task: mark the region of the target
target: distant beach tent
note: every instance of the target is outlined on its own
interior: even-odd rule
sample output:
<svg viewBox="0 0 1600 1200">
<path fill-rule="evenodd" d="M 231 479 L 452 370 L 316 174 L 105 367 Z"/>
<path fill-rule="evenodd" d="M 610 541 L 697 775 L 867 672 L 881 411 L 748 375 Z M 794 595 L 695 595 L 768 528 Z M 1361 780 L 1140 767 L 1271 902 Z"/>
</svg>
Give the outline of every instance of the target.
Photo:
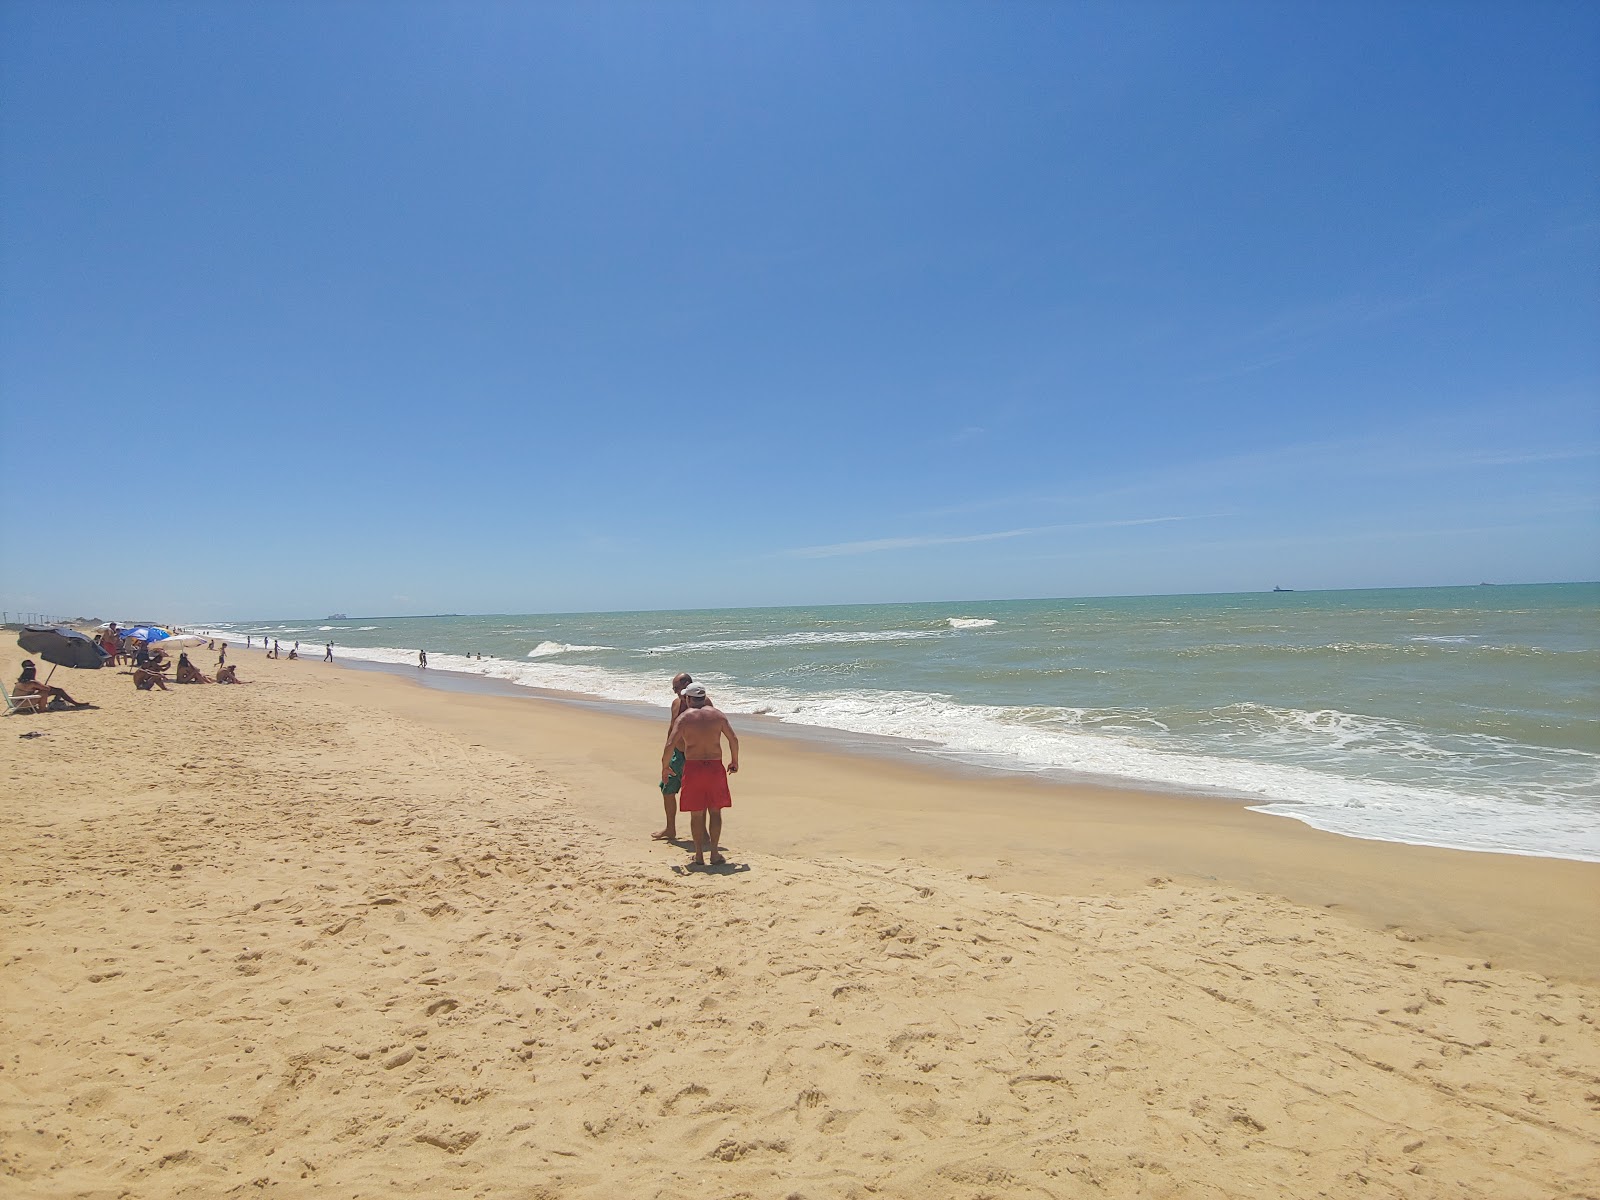
<svg viewBox="0 0 1600 1200">
<path fill-rule="evenodd" d="M 168 631 L 155 626 L 141 626 L 121 631 L 124 638 L 136 638 L 149 644 L 166 639 L 171 636 Z"/>
<path fill-rule="evenodd" d="M 100 669 L 110 658 L 89 635 L 67 627 L 27 625 L 18 638 L 18 645 L 24 650 L 39 657 L 52 664 L 52 675 L 55 666 L 64 666 L 75 669 Z"/>
</svg>

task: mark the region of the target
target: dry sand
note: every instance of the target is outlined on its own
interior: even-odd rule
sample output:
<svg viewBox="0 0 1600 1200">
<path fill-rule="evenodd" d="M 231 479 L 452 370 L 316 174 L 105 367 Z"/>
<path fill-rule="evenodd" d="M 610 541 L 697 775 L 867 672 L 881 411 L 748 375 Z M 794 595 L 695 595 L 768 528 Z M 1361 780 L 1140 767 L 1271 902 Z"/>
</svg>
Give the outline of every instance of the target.
<svg viewBox="0 0 1600 1200">
<path fill-rule="evenodd" d="M 1336 838 L 1219 802 L 965 778 L 752 733 L 725 833 L 730 869 L 690 872 L 684 850 L 647 840 L 661 815 L 652 780 L 661 724 L 549 701 L 444 694 L 403 679 L 233 651 L 249 684 L 136 695 L 126 675 L 57 671 L 56 681 L 100 708 L 0 722 L 4 810 L 0 1156 L 7 1197 L 435 1196 L 552 1197 L 1578 1197 L 1600 1195 L 1600 991 L 1594 945 L 1600 866 L 1402 848 Z M 8 682 L 22 654 L 8 649 L 0 661 Z"/>
</svg>

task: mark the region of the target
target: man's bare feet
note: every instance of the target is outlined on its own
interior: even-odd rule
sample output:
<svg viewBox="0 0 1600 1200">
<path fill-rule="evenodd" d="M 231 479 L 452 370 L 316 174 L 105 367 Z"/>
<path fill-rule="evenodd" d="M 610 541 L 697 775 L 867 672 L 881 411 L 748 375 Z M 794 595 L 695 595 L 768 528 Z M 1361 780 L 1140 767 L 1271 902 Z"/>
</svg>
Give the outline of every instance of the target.
<svg viewBox="0 0 1600 1200">
<path fill-rule="evenodd" d="M 719 852 L 713 852 L 710 857 L 710 865 L 726 865 L 726 858 Z"/>
<path fill-rule="evenodd" d="M 677 840 L 677 836 L 676 831 L 670 828 L 655 832 L 651 836 L 652 840 L 673 842 Z"/>
<path fill-rule="evenodd" d="M 697 853 L 691 861 L 691 866 L 700 866 L 702 867 L 706 865 L 702 856 Z"/>
</svg>

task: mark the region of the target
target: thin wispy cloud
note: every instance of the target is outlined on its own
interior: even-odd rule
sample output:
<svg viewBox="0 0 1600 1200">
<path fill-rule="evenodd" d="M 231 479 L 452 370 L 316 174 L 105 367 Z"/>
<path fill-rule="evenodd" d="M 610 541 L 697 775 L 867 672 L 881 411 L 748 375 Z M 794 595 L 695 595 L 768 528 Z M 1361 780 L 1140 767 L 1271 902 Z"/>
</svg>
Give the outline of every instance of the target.
<svg viewBox="0 0 1600 1200">
<path fill-rule="evenodd" d="M 1511 452 L 1464 457 L 1458 460 L 1454 465 L 1473 466 L 1515 465 L 1546 462 L 1569 461 L 1587 458 L 1600 457 L 1600 447 L 1591 446 L 1553 451 Z"/>
<path fill-rule="evenodd" d="M 1486 468 L 1571 462 L 1600 457 L 1600 445 L 1502 447 L 1427 445 L 1427 430 L 1399 429 L 1371 437 L 1292 443 L 1241 453 L 1163 466 L 1159 471 L 1135 473 L 1105 481 L 1106 486 L 1072 493 L 1018 492 L 924 510 L 909 515 L 922 518 L 940 518 L 1013 508 L 1068 507 L 1080 510 L 1087 506 L 1115 504 L 1123 507 L 1138 497 L 1167 497 L 1166 502 L 1186 505 L 1205 502 L 1201 497 L 1220 488 L 1234 488 L 1242 478 L 1256 483 L 1336 478 L 1416 477 Z"/>
<path fill-rule="evenodd" d="M 826 558 L 941 546 L 1007 540 L 1063 531 L 1150 525 L 1199 519 L 1186 516 L 1164 516 L 1157 517 L 1057 524 L 960 535 L 922 535 L 873 539 L 797 548 L 777 552 L 776 557 L 799 558 Z"/>
</svg>

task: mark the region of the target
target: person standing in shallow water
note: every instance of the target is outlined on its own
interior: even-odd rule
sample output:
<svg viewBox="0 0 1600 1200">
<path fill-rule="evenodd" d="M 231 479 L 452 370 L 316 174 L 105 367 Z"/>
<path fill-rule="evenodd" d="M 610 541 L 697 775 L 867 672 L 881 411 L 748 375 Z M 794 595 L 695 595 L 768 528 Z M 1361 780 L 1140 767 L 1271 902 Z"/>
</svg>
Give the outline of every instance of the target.
<svg viewBox="0 0 1600 1200">
<path fill-rule="evenodd" d="M 722 810 L 732 805 L 727 776 L 739 770 L 739 741 L 725 715 L 712 706 L 702 685 L 690 683 L 682 693 L 687 707 L 674 724 L 662 754 L 664 773 L 673 750 L 683 750 L 685 759 L 679 809 L 691 815 L 691 831 L 694 843 L 694 865 L 706 865 L 705 853 L 714 867 L 727 862 L 719 850 Z M 725 736 L 729 744 L 730 760 L 724 768 L 721 743 Z"/>
<path fill-rule="evenodd" d="M 427 656 L 425 650 L 419 650 L 419 661 L 418 663 L 419 669 L 426 669 L 427 665 Z"/>
<path fill-rule="evenodd" d="M 678 809 L 677 799 L 682 783 L 682 772 L 685 759 L 682 750 L 674 750 L 667 765 L 663 768 L 662 777 L 658 786 L 663 796 L 665 819 L 664 829 L 652 834 L 652 840 L 676 841 L 676 820 Z M 687 705 L 682 694 L 686 686 L 693 682 L 690 674 L 680 673 L 674 677 L 671 683 L 674 694 L 669 717 L 669 737 L 675 723 Z"/>
</svg>

